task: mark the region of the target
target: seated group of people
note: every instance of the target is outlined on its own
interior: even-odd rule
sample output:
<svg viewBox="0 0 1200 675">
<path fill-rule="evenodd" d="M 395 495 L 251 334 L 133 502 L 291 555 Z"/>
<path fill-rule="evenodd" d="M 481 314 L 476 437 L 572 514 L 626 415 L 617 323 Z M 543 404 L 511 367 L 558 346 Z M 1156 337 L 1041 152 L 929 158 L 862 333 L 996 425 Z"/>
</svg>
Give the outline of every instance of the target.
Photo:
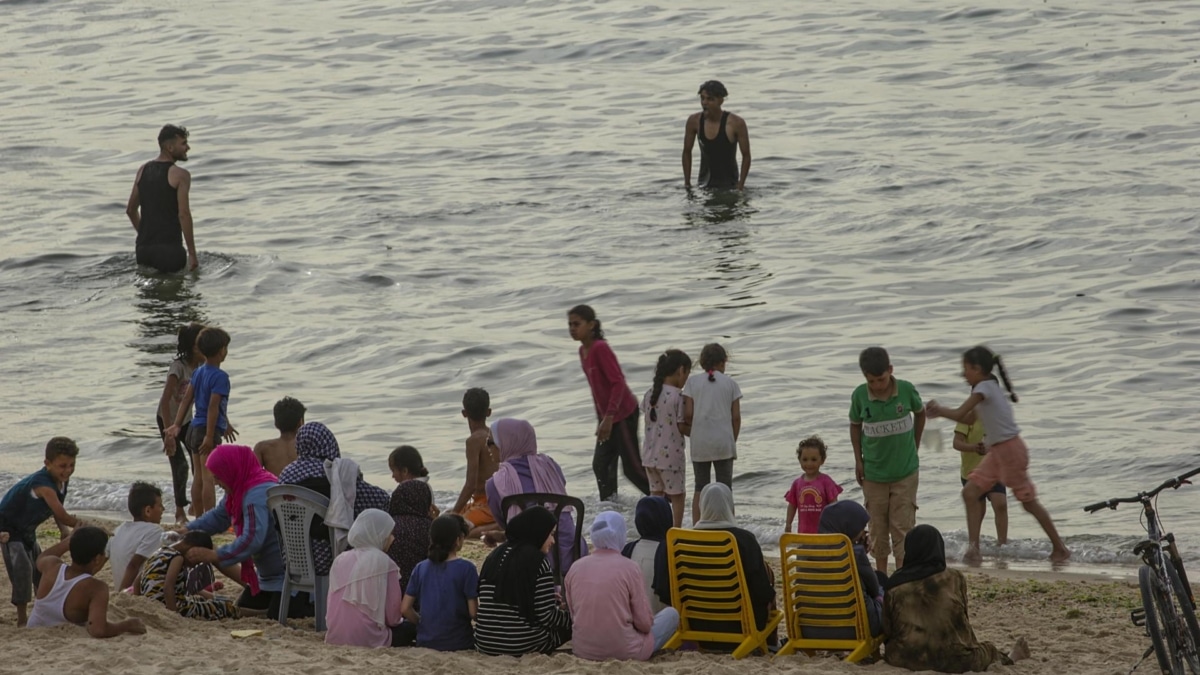
<svg viewBox="0 0 1200 675">
<path fill-rule="evenodd" d="M 296 435 L 297 459 L 276 476 L 266 471 L 249 447 L 223 444 L 210 453 L 206 465 L 226 495 L 214 509 L 188 524 L 180 539 L 164 547 L 150 535 L 162 513 L 161 493 L 152 485 L 136 484 L 129 497 L 135 521 L 119 528 L 114 540 L 141 538 L 134 554 L 114 559 L 114 582 L 193 619 L 222 619 L 256 611 L 277 619 L 285 564 L 267 506 L 266 491 L 280 482 L 305 486 L 332 499 L 326 522 L 335 529 L 345 522 L 347 550 L 334 558 L 327 536 L 313 537 L 319 573 L 330 576 L 326 643 L 372 647 L 413 645 L 447 651 L 474 649 L 491 656 L 551 653 L 569 641 L 576 656 L 588 659 L 648 659 L 673 636 L 680 622 L 672 601 L 665 539 L 674 522 L 670 503 L 663 497 L 645 497 L 636 505 L 635 524 L 642 538 L 627 543 L 625 518 L 613 511 L 599 513 L 590 527 L 591 553 L 585 544 L 575 559 L 575 522 L 569 510 L 556 517 L 541 505 L 502 513 L 500 506 L 508 495 L 531 493 L 567 494 L 563 472 L 551 457 L 538 453 L 534 429 L 526 420 L 502 419 L 491 426 L 489 441 L 497 449 L 501 463 L 486 485 L 486 499 L 498 527 L 488 538 L 499 544 L 480 569 L 456 556 L 474 525 L 458 514 L 438 515 L 419 460 L 391 494 L 362 480 L 355 464 L 342 462 L 335 437 L 322 423 L 305 423 Z M 822 510 L 820 532 L 844 534 L 852 541 L 871 632 L 886 635 L 885 659 L 896 666 L 952 672 L 983 671 L 992 663 L 1012 661 L 991 644 L 977 640 L 969 624 L 965 580 L 960 572 L 946 568 L 943 537 L 932 526 L 920 525 L 906 536 L 904 565 L 889 578 L 874 572 L 866 556 L 867 511 L 853 501 L 837 501 Z M 68 595 L 76 582 L 93 574 L 105 561 L 107 534 L 85 526 L 44 554 L 37 564 L 43 575 L 30 625 L 46 625 L 43 608 L 60 619 L 80 622 L 101 608 Z M 729 531 L 737 541 L 753 615 L 761 630 L 775 604 L 774 576 L 754 535 L 736 524 L 731 490 L 720 482 L 708 484 L 700 495 L 700 519 L 693 527 Z M 201 572 L 209 564 L 244 587 L 236 602 L 212 595 L 221 585 Z M 145 630 L 136 619 L 121 623 L 89 622 L 96 637 Z M 234 542 L 215 549 L 211 536 L 233 526 Z M 292 602 L 292 616 L 311 615 L 311 604 Z M 1023 657 L 1027 649 L 1022 640 L 1011 656 Z M 57 558 L 71 549 L 71 565 Z M 556 566 L 564 577 L 561 590 L 556 583 Z"/>
</svg>

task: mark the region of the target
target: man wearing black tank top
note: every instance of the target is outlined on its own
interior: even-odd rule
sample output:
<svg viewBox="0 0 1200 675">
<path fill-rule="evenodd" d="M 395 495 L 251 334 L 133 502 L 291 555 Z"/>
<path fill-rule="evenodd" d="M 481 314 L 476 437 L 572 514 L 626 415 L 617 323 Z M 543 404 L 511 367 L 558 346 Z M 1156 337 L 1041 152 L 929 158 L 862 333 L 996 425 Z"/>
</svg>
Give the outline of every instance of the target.
<svg viewBox="0 0 1200 675">
<path fill-rule="evenodd" d="M 700 85 L 699 94 L 702 111 L 689 116 L 685 126 L 685 141 L 682 159 L 685 182 L 685 187 L 691 187 L 692 147 L 698 138 L 701 154 L 699 181 L 700 186 L 715 189 L 732 189 L 743 190 L 750 169 L 751 159 L 748 130 L 746 123 L 740 116 L 722 110 L 722 104 L 728 94 L 724 84 L 715 80 L 710 80 Z M 740 173 L 735 154 L 739 148 L 741 153 Z"/>
<path fill-rule="evenodd" d="M 186 267 L 191 270 L 199 268 L 193 234 L 193 224 L 189 203 L 191 175 L 176 163 L 186 161 L 189 148 L 187 128 L 166 124 L 158 135 L 160 153 L 158 157 L 139 168 L 127 206 L 127 214 L 136 232 L 136 256 L 138 264 L 153 267 L 164 273 L 178 272 Z M 186 241 L 186 252 L 182 246 Z"/>
</svg>

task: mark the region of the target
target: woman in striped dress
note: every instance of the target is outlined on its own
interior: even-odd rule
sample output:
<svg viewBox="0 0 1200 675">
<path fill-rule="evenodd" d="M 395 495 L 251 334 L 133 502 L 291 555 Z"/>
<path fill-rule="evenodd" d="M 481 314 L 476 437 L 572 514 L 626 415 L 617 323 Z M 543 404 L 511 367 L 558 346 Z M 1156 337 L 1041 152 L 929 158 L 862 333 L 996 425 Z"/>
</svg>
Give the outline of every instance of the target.
<svg viewBox="0 0 1200 675">
<path fill-rule="evenodd" d="M 554 576 L 545 554 L 554 543 L 554 533 L 557 523 L 552 513 L 543 507 L 536 506 L 526 510 L 509 520 L 506 530 L 507 542 L 490 554 L 481 569 L 475 633 L 477 649 L 484 654 L 519 656 L 532 653 L 550 653 L 569 640 L 571 635 L 571 617 L 558 598 L 554 584 Z"/>
</svg>

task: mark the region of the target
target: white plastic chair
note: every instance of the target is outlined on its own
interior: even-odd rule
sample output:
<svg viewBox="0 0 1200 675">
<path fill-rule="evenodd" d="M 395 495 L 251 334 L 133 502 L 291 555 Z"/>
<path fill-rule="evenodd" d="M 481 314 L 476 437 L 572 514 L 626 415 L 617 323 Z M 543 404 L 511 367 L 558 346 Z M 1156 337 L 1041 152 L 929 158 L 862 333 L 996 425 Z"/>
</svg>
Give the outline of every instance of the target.
<svg viewBox="0 0 1200 675">
<path fill-rule="evenodd" d="M 330 501 L 321 494 L 300 486 L 280 484 L 267 489 L 267 503 L 277 530 L 285 561 L 285 574 L 279 607 L 279 622 L 286 627 L 291 593 L 303 591 L 308 592 L 313 599 L 316 611 L 316 631 L 326 631 L 327 598 L 329 585 L 328 576 L 317 576 L 311 534 L 314 519 L 318 517 L 324 518 Z M 332 533 L 330 533 L 330 546 L 334 547 Z"/>
</svg>

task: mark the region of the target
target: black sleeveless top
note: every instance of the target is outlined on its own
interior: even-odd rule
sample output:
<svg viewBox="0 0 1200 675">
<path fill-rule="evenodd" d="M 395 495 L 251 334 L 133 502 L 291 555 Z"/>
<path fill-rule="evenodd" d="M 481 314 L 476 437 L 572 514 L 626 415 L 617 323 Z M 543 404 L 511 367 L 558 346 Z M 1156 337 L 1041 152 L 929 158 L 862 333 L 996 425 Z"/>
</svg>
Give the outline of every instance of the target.
<svg viewBox="0 0 1200 675">
<path fill-rule="evenodd" d="M 169 170 L 174 163 L 154 160 L 144 165 L 138 185 L 141 213 L 140 225 L 136 240 L 136 247 L 163 245 L 173 245 L 182 248 L 182 234 L 176 188 L 171 186 L 168 181 Z"/>
<path fill-rule="evenodd" d="M 726 111 L 722 115 L 718 132 L 714 139 L 707 139 L 705 133 L 705 119 L 702 112 L 699 122 L 699 131 L 698 138 L 701 151 L 699 185 L 703 187 L 722 189 L 736 188 L 739 177 L 739 170 L 736 160 L 736 144 L 729 140 L 726 133 L 726 123 L 730 113 Z"/>
</svg>

